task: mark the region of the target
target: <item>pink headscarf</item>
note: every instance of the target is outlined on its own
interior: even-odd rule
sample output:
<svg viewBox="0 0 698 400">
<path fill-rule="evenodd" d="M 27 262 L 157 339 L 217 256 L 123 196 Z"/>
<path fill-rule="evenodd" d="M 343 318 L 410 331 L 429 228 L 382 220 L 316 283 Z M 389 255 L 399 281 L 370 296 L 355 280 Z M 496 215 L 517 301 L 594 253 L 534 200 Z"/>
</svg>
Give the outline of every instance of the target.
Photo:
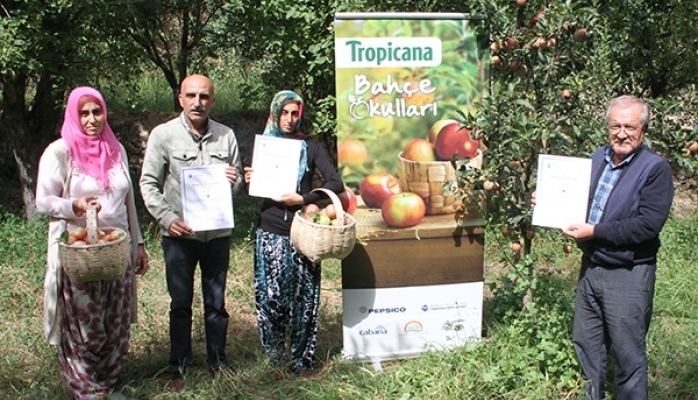
<svg viewBox="0 0 698 400">
<path fill-rule="evenodd" d="M 108 173 L 114 166 L 121 163 L 121 151 L 119 143 L 107 121 L 107 107 L 102 95 L 96 90 L 90 87 L 77 87 L 70 93 L 65 111 L 64 121 L 61 130 L 61 135 L 70 150 L 71 157 L 77 164 L 81 171 L 94 178 L 105 190 L 110 187 Z M 99 102 L 104 114 L 104 129 L 100 135 L 93 136 L 87 135 L 80 122 L 79 107 L 80 99 L 87 96 L 94 98 Z"/>
</svg>

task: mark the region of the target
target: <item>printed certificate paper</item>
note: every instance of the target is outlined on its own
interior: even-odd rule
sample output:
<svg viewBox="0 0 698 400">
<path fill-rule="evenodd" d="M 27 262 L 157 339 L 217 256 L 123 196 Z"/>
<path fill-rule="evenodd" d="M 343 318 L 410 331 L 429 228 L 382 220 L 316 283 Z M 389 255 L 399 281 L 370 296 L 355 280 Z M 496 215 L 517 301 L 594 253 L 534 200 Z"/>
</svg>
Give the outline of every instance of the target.
<svg viewBox="0 0 698 400">
<path fill-rule="evenodd" d="M 205 231 L 221 229 L 230 229 L 234 227 L 233 207 L 231 186 L 226 177 L 225 172 L 226 164 L 217 164 L 206 166 L 186 167 L 182 168 L 181 173 L 182 202 L 184 222 L 195 231 Z"/>
<path fill-rule="evenodd" d="M 540 154 L 538 161 L 538 170 L 536 190 L 536 204 L 533 211 L 532 221 L 533 225 L 563 229 L 574 223 L 585 223 L 586 219 L 591 175 L 591 159 Z"/>
<path fill-rule="evenodd" d="M 268 136 L 256 135 L 252 158 L 252 166 L 253 171 L 249 185 L 248 192 L 250 196 L 270 198 L 279 198 L 283 193 L 296 193 L 301 148 L 301 140 L 289 139 Z"/>
</svg>

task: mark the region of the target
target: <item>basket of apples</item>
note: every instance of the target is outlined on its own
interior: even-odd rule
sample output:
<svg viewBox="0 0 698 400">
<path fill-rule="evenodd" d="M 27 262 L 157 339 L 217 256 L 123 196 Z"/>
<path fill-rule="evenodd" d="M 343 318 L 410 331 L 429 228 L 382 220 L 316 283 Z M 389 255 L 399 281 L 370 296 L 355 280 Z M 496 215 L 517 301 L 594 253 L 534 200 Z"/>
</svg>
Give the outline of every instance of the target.
<svg viewBox="0 0 698 400">
<path fill-rule="evenodd" d="M 66 231 L 62 233 L 58 241 L 59 249 L 59 257 L 63 268 L 72 281 L 76 283 L 105 280 L 116 280 L 121 278 L 130 262 L 130 251 L 129 242 L 126 234 L 122 229 L 105 227 L 99 228 L 97 222 L 98 208 L 96 204 L 90 204 L 86 212 L 87 228 L 77 227 L 70 232 Z"/>
<path fill-rule="evenodd" d="M 326 259 L 344 259 L 354 249 L 356 238 L 356 219 L 351 215 L 346 213 L 338 196 L 330 190 L 318 188 L 312 191 L 323 191 L 333 202 L 322 209 L 315 204 L 309 204 L 295 213 L 290 232 L 291 241 L 294 247 L 314 263 Z"/>
<path fill-rule="evenodd" d="M 470 129 L 461 126 L 458 121 L 446 119 L 437 121 L 430 130 L 427 139 L 417 138 L 410 141 L 398 155 L 398 177 L 404 190 L 418 194 L 423 199 L 426 206 L 426 215 L 455 213 L 460 205 L 457 198 L 455 189 L 449 190 L 449 182 L 456 182 L 456 172 L 450 161 L 455 157 L 469 159 L 469 165 L 475 168 L 481 168 L 483 159 L 482 152 L 479 148 L 480 142 L 470 136 Z"/>
</svg>

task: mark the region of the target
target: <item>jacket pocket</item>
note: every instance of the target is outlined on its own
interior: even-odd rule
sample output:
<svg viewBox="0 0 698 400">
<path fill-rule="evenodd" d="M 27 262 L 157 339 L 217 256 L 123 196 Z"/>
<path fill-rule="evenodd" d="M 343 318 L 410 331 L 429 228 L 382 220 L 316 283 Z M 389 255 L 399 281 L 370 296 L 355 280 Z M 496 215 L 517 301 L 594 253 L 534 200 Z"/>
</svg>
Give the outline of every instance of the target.
<svg viewBox="0 0 698 400">
<path fill-rule="evenodd" d="M 219 164 L 223 163 L 228 164 L 228 153 L 229 152 L 215 149 L 210 149 L 206 151 L 208 153 L 210 158 L 214 164 Z"/>
<path fill-rule="evenodd" d="M 170 167 L 171 176 L 179 182 L 180 182 L 181 168 L 195 165 L 195 161 L 199 156 L 199 152 L 198 148 L 191 147 L 189 148 L 177 148 L 173 149 L 171 153 L 172 161 Z"/>
</svg>

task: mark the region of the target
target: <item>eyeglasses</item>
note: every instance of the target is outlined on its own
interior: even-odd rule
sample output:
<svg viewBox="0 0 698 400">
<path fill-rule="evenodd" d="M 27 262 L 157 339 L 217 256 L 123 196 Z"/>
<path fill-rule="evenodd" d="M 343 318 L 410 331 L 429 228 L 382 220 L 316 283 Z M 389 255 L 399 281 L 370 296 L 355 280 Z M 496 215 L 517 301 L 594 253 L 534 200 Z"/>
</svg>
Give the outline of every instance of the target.
<svg viewBox="0 0 698 400">
<path fill-rule="evenodd" d="M 636 133 L 642 129 L 640 126 L 634 125 L 623 125 L 613 124 L 615 125 L 610 125 L 608 128 L 610 133 L 614 134 L 618 134 L 623 129 L 625 130 L 626 134 L 632 134 Z"/>
</svg>

